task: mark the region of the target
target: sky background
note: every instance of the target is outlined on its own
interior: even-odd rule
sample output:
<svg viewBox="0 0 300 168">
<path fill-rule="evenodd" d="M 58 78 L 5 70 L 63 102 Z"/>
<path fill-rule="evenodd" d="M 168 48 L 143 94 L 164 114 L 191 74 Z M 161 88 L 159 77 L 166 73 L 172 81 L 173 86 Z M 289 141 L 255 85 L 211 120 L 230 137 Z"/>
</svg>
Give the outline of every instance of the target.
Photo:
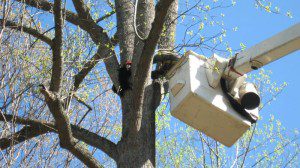
<svg viewBox="0 0 300 168">
<path fill-rule="evenodd" d="M 249 3 L 249 1 L 239 0 L 234 8 L 230 8 L 230 10 L 224 10 L 225 17 L 224 20 L 227 26 L 238 26 L 238 31 L 232 33 L 228 32 L 228 40 L 233 48 L 238 48 L 241 42 L 245 43 L 246 47 L 250 47 L 297 23 L 300 23 L 300 0 L 287 0 L 279 2 L 277 1 L 278 5 L 282 12 L 290 10 L 292 14 L 292 19 L 283 14 L 276 14 L 268 13 L 260 9 L 256 9 L 253 4 Z M 286 82 L 289 84 L 271 105 L 262 110 L 260 114 L 264 117 L 274 113 L 275 118 L 280 119 L 283 125 L 288 129 L 296 129 L 300 130 L 300 112 L 299 108 L 300 102 L 300 81 L 299 77 L 300 67 L 300 51 L 297 51 L 264 67 L 264 69 L 272 71 L 271 80 L 279 84 Z"/>
</svg>

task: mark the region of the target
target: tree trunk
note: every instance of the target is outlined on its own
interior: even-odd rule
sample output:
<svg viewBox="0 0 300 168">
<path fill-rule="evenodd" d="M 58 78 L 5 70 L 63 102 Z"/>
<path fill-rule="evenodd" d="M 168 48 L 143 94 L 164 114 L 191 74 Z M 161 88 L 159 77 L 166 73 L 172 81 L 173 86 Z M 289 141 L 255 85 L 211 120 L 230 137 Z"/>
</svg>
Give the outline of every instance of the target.
<svg viewBox="0 0 300 168">
<path fill-rule="evenodd" d="M 117 162 L 117 166 L 122 168 L 123 167 L 130 167 L 134 168 L 147 167 L 155 167 L 155 134 L 154 136 L 152 135 L 155 130 L 156 129 L 151 129 L 153 130 L 149 130 L 148 135 L 143 135 L 139 134 L 137 138 L 125 141 L 120 141 L 118 144 L 118 150 L 119 156 Z"/>
<path fill-rule="evenodd" d="M 121 97 L 122 107 L 122 139 L 117 143 L 118 153 L 118 157 L 116 161 L 118 167 L 130 167 L 134 168 L 147 167 L 155 167 L 155 140 L 156 136 L 155 129 L 155 112 L 161 101 L 164 94 L 163 83 L 167 81 L 161 79 L 155 80 L 151 80 L 150 75 L 152 68 L 150 68 L 146 82 L 145 90 L 142 103 L 142 107 L 140 111 L 136 112 L 133 106 L 134 102 L 132 102 L 136 96 L 133 91 L 128 91 L 122 99 Z M 160 48 L 172 50 L 174 48 L 176 25 L 176 21 L 178 5 L 178 1 L 175 0 L 170 7 L 165 22 L 165 26 L 168 28 L 164 31 L 165 36 L 161 36 L 157 46 Z M 143 33 L 143 35 L 147 35 L 151 28 L 150 26 L 154 16 L 154 6 L 153 1 L 142 0 L 139 5 L 140 5 L 138 13 L 143 13 L 143 15 L 138 15 L 138 22 L 143 21 L 147 21 L 148 24 L 139 28 Z M 143 43 L 136 38 L 135 51 L 134 62 L 138 62 L 139 57 L 135 55 L 140 55 L 143 47 Z M 133 112 L 141 114 L 141 120 L 134 117 L 139 117 L 139 115 L 133 117 Z M 132 129 L 139 130 L 133 133 Z M 137 65 L 133 65 L 133 69 L 135 69 Z M 140 123 L 133 123 L 137 121 L 141 121 Z M 142 5 L 149 5 L 146 7 Z"/>
<path fill-rule="evenodd" d="M 160 101 L 160 97 L 155 95 L 156 93 L 160 92 L 160 88 L 154 88 L 157 86 L 151 84 L 146 87 L 145 94 L 145 98 L 143 103 L 144 105 L 141 114 L 143 114 L 142 118 L 141 127 L 137 135 L 131 137 L 125 136 L 118 144 L 118 158 L 117 163 L 118 167 L 155 167 L 155 111 Z"/>
</svg>

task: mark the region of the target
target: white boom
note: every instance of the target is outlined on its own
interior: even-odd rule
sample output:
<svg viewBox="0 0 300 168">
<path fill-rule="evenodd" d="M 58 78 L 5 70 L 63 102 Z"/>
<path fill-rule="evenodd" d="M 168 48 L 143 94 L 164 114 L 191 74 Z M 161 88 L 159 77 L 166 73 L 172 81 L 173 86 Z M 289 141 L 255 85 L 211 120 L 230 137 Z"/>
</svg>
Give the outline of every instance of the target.
<svg viewBox="0 0 300 168">
<path fill-rule="evenodd" d="M 250 48 L 249 49 L 238 54 L 234 64 L 231 68 L 227 67 L 224 73 L 224 75 L 233 79 L 234 79 L 240 76 L 236 74 L 245 74 L 251 71 L 261 67 L 267 64 L 287 55 L 288 54 L 300 49 L 300 23 L 295 25 L 260 43 Z M 232 72 L 232 68 L 235 70 Z"/>
</svg>

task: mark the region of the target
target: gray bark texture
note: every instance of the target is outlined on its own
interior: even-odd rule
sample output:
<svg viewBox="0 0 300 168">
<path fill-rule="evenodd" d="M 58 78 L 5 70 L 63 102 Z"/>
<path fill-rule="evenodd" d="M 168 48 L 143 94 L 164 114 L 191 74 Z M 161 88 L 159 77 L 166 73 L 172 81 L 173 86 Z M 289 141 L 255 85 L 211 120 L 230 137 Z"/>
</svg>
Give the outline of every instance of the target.
<svg viewBox="0 0 300 168">
<path fill-rule="evenodd" d="M 132 79 L 133 85 L 133 90 L 126 94 L 124 98 L 122 98 L 123 129 L 121 141 L 117 144 L 118 152 L 118 156 L 117 163 L 118 167 L 155 167 L 155 109 L 159 106 L 163 93 L 163 82 L 150 79 L 152 60 L 153 62 L 153 54 L 156 46 L 166 46 L 169 48 L 174 48 L 174 40 L 168 37 L 171 33 L 175 33 L 176 27 L 176 22 L 178 1 L 158 2 L 155 7 L 154 1 L 150 0 L 140 0 L 138 4 L 136 25 L 139 35 L 147 39 L 141 39 L 135 35 L 134 39 L 121 41 L 130 41 L 126 47 L 127 49 L 134 45 L 132 62 L 133 60 L 133 65 L 132 69 L 134 78 Z M 165 32 L 167 35 L 163 37 L 159 37 L 164 25 L 168 25 L 169 29 Z M 122 28 L 128 31 L 130 30 L 135 33 L 132 25 L 124 24 L 123 23 Z M 128 15 L 128 20 L 132 21 L 133 16 Z M 165 5 L 170 5 L 169 10 L 165 10 Z M 132 36 L 123 36 L 123 38 L 132 38 Z M 143 72 L 141 79 L 139 72 Z M 131 56 L 124 56 L 124 57 L 128 58 Z M 168 12 L 169 13 L 163 13 L 163 11 Z M 146 66 L 140 66 L 144 64 Z M 148 69 L 144 69 L 148 66 Z M 126 20 L 126 18 L 121 19 Z"/>
<path fill-rule="evenodd" d="M 20 29 L 48 44 L 52 50 L 52 71 L 50 87 L 41 86 L 41 92 L 44 96 L 48 108 L 54 119 L 54 122 L 41 121 L 30 119 L 25 119 L 17 116 L 7 115 L 0 115 L 0 121 L 11 122 L 13 121 L 20 125 L 24 125 L 23 129 L 10 136 L 0 139 L 2 150 L 35 137 L 50 132 L 58 134 L 60 146 L 71 153 L 81 161 L 88 167 L 101 167 L 100 163 L 94 157 L 90 151 L 80 145 L 79 141 L 101 150 L 114 160 L 118 167 L 155 167 L 155 112 L 163 97 L 165 80 L 161 79 L 151 79 L 151 74 L 154 54 L 156 49 L 173 50 L 174 46 L 176 29 L 176 22 L 178 6 L 178 0 L 160 0 L 157 2 L 153 0 L 139 0 L 138 3 L 136 17 L 136 25 L 137 31 L 135 31 L 134 26 L 135 2 L 131 0 L 116 0 L 114 5 L 115 9 L 117 24 L 117 32 L 111 39 L 102 27 L 97 24 L 102 19 L 94 20 L 91 15 L 89 9 L 83 0 L 72 0 L 77 13 L 62 9 L 62 0 L 56 0 L 52 3 L 46 0 L 14 0 L 16 1 L 35 8 L 42 11 L 53 13 L 55 24 L 55 36 L 52 40 L 48 37 L 31 28 L 22 27 L 10 21 L 6 21 L 7 26 L 14 25 L 14 29 Z M 88 60 L 78 74 L 75 75 L 74 81 L 74 85 L 69 95 L 69 99 L 75 91 L 77 91 L 80 85 L 90 71 L 96 66 L 100 59 L 103 59 L 108 73 L 113 84 L 117 87 L 119 86 L 118 73 L 119 67 L 125 64 L 127 60 L 132 61 L 131 77 L 132 89 L 126 91 L 124 95 L 120 96 L 122 109 L 122 135 L 119 142 L 116 144 L 107 139 L 78 126 L 72 124 L 65 108 L 65 103 L 61 95 L 61 86 L 63 83 L 63 60 L 62 55 L 63 31 L 63 11 L 65 15 L 66 21 L 81 28 L 89 34 L 91 38 L 98 48 L 96 54 Z M 118 55 L 112 47 L 118 43 L 120 48 L 119 61 L 117 60 Z M 113 16 L 113 12 L 108 15 L 102 18 Z M 143 37 L 143 40 L 137 36 L 137 33 Z M 12 138 L 15 142 L 11 143 Z M 164 35 L 161 36 L 162 31 Z"/>
</svg>

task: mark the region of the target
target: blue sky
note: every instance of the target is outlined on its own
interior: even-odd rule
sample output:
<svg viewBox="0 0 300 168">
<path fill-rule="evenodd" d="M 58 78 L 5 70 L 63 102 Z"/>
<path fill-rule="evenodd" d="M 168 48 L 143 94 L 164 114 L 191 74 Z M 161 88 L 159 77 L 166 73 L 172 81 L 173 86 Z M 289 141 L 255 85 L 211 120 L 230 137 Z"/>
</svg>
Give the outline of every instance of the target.
<svg viewBox="0 0 300 168">
<path fill-rule="evenodd" d="M 290 10 L 293 16 L 291 19 L 283 14 L 272 14 L 255 8 L 253 3 L 249 3 L 249 1 L 241 0 L 237 2 L 235 7 L 224 11 L 225 17 L 226 15 L 224 22 L 229 26 L 238 26 L 238 31 L 229 34 L 227 39 L 232 46 L 238 48 L 240 43 L 241 42 L 245 43 L 248 48 L 291 26 L 300 22 L 300 0 L 287 0 L 279 2 L 277 0 L 278 5 L 282 12 Z M 276 119 L 280 119 L 283 124 L 287 129 L 291 129 L 295 128 L 300 129 L 300 122 L 299 124 L 300 114 L 299 106 L 300 104 L 300 81 L 299 77 L 300 67 L 300 51 L 297 51 L 264 67 L 264 68 L 272 71 L 271 79 L 279 84 L 285 82 L 289 84 L 277 98 L 276 101 L 273 101 L 270 106 L 261 111 L 261 116 L 269 116 L 270 114 L 274 114 Z"/>
</svg>

